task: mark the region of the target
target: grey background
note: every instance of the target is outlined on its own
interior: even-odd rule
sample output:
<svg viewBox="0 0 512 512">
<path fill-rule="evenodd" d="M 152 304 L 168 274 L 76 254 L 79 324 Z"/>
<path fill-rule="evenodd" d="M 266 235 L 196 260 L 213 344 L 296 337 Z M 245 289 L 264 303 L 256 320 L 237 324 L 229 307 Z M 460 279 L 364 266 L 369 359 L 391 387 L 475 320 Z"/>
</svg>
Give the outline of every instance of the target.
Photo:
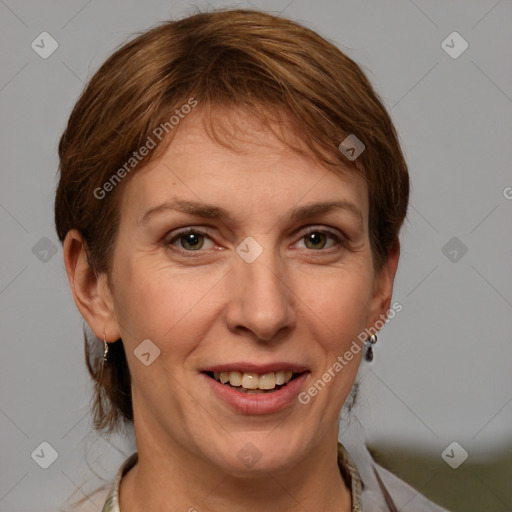
<svg viewBox="0 0 512 512">
<path fill-rule="evenodd" d="M 399 444 L 437 456 L 454 440 L 470 454 L 468 460 L 486 464 L 512 449 L 512 276 L 511 269 L 512 151 L 512 1 L 388 1 L 285 0 L 230 3 L 210 1 L 26 1 L 0 0 L 1 75 L 0 82 L 2 187 L 0 195 L 1 244 L 0 291 L 2 330 L 0 429 L 0 511 L 53 511 L 81 484 L 85 493 L 101 484 L 92 472 L 111 480 L 120 463 L 135 448 L 132 440 L 115 436 L 108 440 L 90 432 L 89 400 L 90 386 L 84 362 L 80 317 L 69 292 L 60 247 L 53 226 L 53 205 L 57 165 L 57 143 L 73 106 L 86 81 L 111 52 L 134 33 L 170 17 L 178 18 L 193 12 L 223 6 L 242 6 L 280 12 L 307 25 L 331 40 L 363 67 L 392 115 L 404 147 L 413 184 L 409 215 L 402 233 L 402 255 L 393 296 L 404 308 L 383 330 L 375 350 L 375 362 L 361 368 L 362 390 L 354 414 L 372 444 Z M 58 459 L 45 471 L 30 456 L 44 440 L 58 452 Z M 45 30 L 60 46 L 48 59 L 42 59 L 30 45 Z M 467 50 L 455 60 L 440 45 L 455 30 L 470 44 Z M 504 491 L 479 477 L 482 492 L 492 494 L 496 510 L 506 510 Z M 459 239 L 445 248 L 452 236 Z"/>
</svg>

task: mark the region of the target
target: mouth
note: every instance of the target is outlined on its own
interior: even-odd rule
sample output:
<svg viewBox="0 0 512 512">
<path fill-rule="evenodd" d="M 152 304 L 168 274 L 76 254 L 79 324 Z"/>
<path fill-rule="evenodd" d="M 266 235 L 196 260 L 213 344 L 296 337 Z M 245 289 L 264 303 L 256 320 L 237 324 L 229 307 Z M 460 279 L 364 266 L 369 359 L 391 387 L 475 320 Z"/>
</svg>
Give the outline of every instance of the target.
<svg viewBox="0 0 512 512">
<path fill-rule="evenodd" d="M 258 364 L 247 362 L 235 362 L 203 368 L 200 374 L 209 386 L 215 398 L 219 400 L 237 413 L 247 415 L 262 415 L 278 413 L 298 403 L 296 398 L 306 384 L 311 372 L 307 366 L 277 361 L 269 364 Z"/>
<path fill-rule="evenodd" d="M 236 371 L 206 371 L 202 372 L 207 376 L 225 386 L 241 393 L 252 394 L 271 394 L 289 385 L 289 383 L 308 372 L 305 370 L 286 370 L 282 370 L 272 371 L 263 373 Z"/>
</svg>

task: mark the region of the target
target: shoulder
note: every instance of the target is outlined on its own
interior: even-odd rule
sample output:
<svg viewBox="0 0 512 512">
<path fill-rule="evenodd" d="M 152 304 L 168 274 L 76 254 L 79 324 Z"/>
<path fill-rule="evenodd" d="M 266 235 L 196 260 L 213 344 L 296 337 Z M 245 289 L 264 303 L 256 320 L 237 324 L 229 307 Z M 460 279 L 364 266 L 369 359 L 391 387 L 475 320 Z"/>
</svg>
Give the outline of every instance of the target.
<svg viewBox="0 0 512 512">
<path fill-rule="evenodd" d="M 79 497 L 68 505 L 59 509 L 59 512 L 97 512 L 102 511 L 103 508 L 111 489 L 111 484 L 109 485 L 105 485 L 86 496 Z"/>
<path fill-rule="evenodd" d="M 112 482 L 103 485 L 91 493 L 73 502 L 65 508 L 60 508 L 59 512 L 119 512 L 119 503 L 118 499 L 120 483 L 125 473 L 137 463 L 138 459 L 138 452 L 136 451 L 123 461 L 116 474 Z"/>
<path fill-rule="evenodd" d="M 378 484 L 384 494 L 387 492 L 395 504 L 398 510 L 420 512 L 448 512 L 447 509 L 443 508 L 429 500 L 418 491 L 392 473 L 375 462 L 373 462 L 373 466 Z"/>
<path fill-rule="evenodd" d="M 406 512 L 449 512 L 423 496 L 420 492 L 380 465 L 374 460 L 363 442 L 346 447 L 358 471 L 362 484 L 362 491 L 361 495 L 362 509 L 374 512 L 393 512 L 397 511 Z"/>
</svg>

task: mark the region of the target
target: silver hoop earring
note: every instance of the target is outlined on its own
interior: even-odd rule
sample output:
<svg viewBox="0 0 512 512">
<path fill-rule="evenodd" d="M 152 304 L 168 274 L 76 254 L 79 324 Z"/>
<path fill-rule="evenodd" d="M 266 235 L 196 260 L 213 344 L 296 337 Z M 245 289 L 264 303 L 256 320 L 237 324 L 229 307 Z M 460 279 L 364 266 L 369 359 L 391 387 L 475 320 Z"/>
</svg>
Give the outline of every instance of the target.
<svg viewBox="0 0 512 512">
<path fill-rule="evenodd" d="M 377 336 L 376 334 L 372 334 L 368 339 L 366 342 L 367 346 L 366 353 L 365 357 L 366 361 L 370 362 L 373 361 L 374 357 L 373 350 L 373 345 L 375 345 L 377 341 Z"/>
</svg>

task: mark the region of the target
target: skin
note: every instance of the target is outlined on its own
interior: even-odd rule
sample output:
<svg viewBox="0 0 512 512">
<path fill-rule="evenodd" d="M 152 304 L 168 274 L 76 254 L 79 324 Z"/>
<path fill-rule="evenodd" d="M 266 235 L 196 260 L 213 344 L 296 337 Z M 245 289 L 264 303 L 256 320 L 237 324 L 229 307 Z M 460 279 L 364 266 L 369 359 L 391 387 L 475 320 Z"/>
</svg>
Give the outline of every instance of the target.
<svg viewBox="0 0 512 512">
<path fill-rule="evenodd" d="M 200 109 L 186 117 L 162 158 L 129 177 L 122 195 L 120 230 L 115 245 L 110 281 L 106 275 L 95 276 L 88 266 L 79 232 L 70 231 L 64 243 L 65 263 L 74 297 L 80 312 L 98 338 L 114 341 L 122 337 L 131 374 L 135 432 L 140 462 L 120 482 L 120 505 L 123 512 L 142 510 L 257 511 L 351 510 L 350 494 L 337 468 L 338 416 L 354 382 L 361 358 L 362 350 L 306 406 L 297 401 L 276 414 L 250 415 L 235 411 L 219 400 L 198 372 L 207 365 L 239 361 L 262 363 L 282 361 L 304 364 L 311 371 L 302 390 L 306 390 L 326 372 L 365 328 L 371 327 L 389 308 L 399 255 L 398 247 L 378 274 L 374 270 L 368 232 L 368 200 L 365 182 L 351 170 L 332 173 L 313 159 L 295 153 L 262 127 L 256 119 L 219 113 L 227 127 L 236 118 L 236 151 L 218 144 L 204 131 Z M 141 220 L 146 211 L 175 198 L 208 203 L 228 209 L 233 221 L 197 217 L 167 209 Z M 355 204 L 362 218 L 343 208 L 298 221 L 289 221 L 288 212 L 305 204 L 341 199 Z M 160 349 L 160 356 L 149 366 L 143 365 L 133 353 L 141 341 L 149 338 Z M 250 235 L 264 250 L 253 263 L 248 263 L 235 252 L 238 245 Z M 236 456 L 248 441 L 256 446 L 262 458 L 248 468 Z M 177 229 L 191 227 L 209 233 L 196 239 L 176 237 Z M 325 229 L 347 239 L 345 247 L 329 236 Z M 310 230 L 317 233 L 315 240 L 305 234 Z"/>
</svg>

